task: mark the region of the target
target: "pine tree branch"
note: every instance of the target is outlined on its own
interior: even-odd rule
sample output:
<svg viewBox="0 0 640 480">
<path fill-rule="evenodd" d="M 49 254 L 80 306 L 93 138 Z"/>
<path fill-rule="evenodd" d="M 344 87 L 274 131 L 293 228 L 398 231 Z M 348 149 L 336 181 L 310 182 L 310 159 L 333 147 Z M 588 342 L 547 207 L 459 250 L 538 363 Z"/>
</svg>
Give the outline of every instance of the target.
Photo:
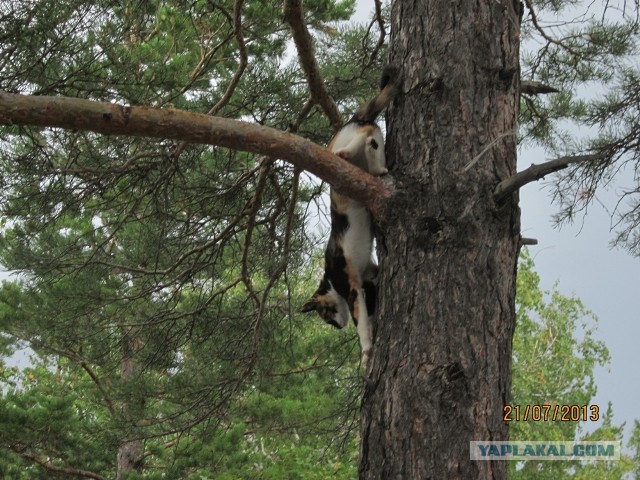
<svg viewBox="0 0 640 480">
<path fill-rule="evenodd" d="M 242 24 L 242 7 L 245 0 L 235 0 L 234 7 L 234 34 L 240 56 L 239 64 L 227 89 L 220 100 L 206 113 L 209 115 L 215 115 L 227 104 L 240 81 L 241 78 L 248 64 L 248 53 L 243 33 Z"/>
<path fill-rule="evenodd" d="M 163 109 L 140 106 L 130 106 L 65 97 L 29 96 L 0 92 L 0 125 L 24 125 L 61 128 L 75 130 L 87 130 L 103 134 L 152 137 L 212 145 L 264 155 L 284 160 L 325 180 L 340 192 L 368 206 L 374 216 L 379 216 L 393 191 L 379 178 L 372 176 L 342 159 L 326 149 L 302 137 L 268 127 L 241 121 L 172 109 Z"/>
<path fill-rule="evenodd" d="M 539 22 L 531 0 L 524 0 L 527 7 L 529 9 L 530 17 L 534 27 L 545 40 L 550 44 L 554 44 L 568 52 L 571 55 L 577 58 L 581 58 L 580 54 L 566 44 L 561 41 L 549 36 Z"/>
<path fill-rule="evenodd" d="M 218 101 L 207 113 L 209 115 L 215 115 L 228 103 L 237 87 L 244 72 L 248 64 L 248 54 L 243 34 L 242 23 L 242 7 L 245 0 L 236 0 L 234 4 L 234 34 L 240 56 L 239 64 L 228 87 L 223 95 Z M 181 141 L 176 147 L 173 153 L 173 158 L 177 159 L 187 146 L 187 142 Z"/>
<path fill-rule="evenodd" d="M 68 467 L 53 465 L 48 460 L 40 459 L 37 455 L 23 451 L 22 449 L 10 446 L 11 450 L 26 459 L 34 462 L 39 465 L 44 469 L 50 472 L 54 472 L 58 474 L 72 475 L 72 476 L 88 478 L 96 480 L 108 480 L 108 478 L 90 471 Z"/>
<path fill-rule="evenodd" d="M 571 164 L 601 160 L 607 158 L 602 154 L 587 154 L 589 155 L 567 156 L 563 157 L 538 165 L 533 164 L 528 168 L 500 182 L 494 190 L 494 199 L 499 202 L 526 184 L 540 179 L 549 174 L 565 168 Z"/>
<path fill-rule="evenodd" d="M 375 14 L 369 25 L 366 33 L 362 41 L 363 51 L 366 51 L 366 40 L 374 24 L 377 23 L 379 30 L 379 34 L 377 42 L 373 50 L 369 56 L 367 67 L 372 65 L 384 44 L 386 33 L 383 16 L 382 15 L 382 4 L 381 0 L 375 0 Z"/>
<path fill-rule="evenodd" d="M 115 416 L 116 412 L 112 401 L 106 390 L 105 390 L 99 377 L 93 370 L 85 361 L 81 361 L 80 365 L 90 377 L 102 395 L 108 409 L 111 414 Z"/>
<path fill-rule="evenodd" d="M 314 52 L 312 38 L 305 24 L 302 6 L 302 0 L 285 0 L 284 5 L 284 16 L 285 20 L 291 27 L 292 35 L 298 54 L 301 67 L 305 74 L 309 87 L 313 101 L 321 107 L 327 116 L 334 129 L 337 130 L 342 126 L 343 121 L 339 111 L 334 101 L 325 86 Z"/>
</svg>

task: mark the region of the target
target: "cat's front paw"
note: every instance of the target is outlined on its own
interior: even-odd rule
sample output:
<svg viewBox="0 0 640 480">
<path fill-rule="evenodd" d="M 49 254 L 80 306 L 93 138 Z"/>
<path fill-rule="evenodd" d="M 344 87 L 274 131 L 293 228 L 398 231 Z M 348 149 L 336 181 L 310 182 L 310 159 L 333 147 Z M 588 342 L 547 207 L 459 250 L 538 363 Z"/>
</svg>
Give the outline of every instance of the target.
<svg viewBox="0 0 640 480">
<path fill-rule="evenodd" d="M 367 349 L 362 351 L 362 358 L 361 362 L 363 367 L 365 371 L 368 369 L 370 356 L 371 352 L 371 347 Z"/>
</svg>

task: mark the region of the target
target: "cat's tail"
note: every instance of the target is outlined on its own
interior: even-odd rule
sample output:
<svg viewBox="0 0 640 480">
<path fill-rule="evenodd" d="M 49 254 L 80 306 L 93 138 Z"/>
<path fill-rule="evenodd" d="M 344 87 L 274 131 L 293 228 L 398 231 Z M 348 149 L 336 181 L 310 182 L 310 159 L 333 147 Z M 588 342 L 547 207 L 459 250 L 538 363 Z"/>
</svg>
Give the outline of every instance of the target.
<svg viewBox="0 0 640 480">
<path fill-rule="evenodd" d="M 374 123 L 379 114 L 389 105 L 399 90 L 400 86 L 400 74 L 398 68 L 388 65 L 383 71 L 381 77 L 379 94 L 373 99 L 359 108 L 350 121 L 362 124 Z"/>
</svg>

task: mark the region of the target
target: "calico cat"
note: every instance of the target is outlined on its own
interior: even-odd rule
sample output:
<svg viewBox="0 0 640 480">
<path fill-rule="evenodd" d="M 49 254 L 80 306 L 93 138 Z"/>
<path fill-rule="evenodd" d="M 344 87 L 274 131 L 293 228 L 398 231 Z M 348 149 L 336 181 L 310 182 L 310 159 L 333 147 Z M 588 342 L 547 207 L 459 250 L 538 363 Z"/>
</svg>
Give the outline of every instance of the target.
<svg viewBox="0 0 640 480">
<path fill-rule="evenodd" d="M 331 203 L 331 228 L 329 241 L 325 251 L 325 271 L 318 288 L 311 298 L 302 307 L 302 312 L 316 311 L 323 320 L 337 328 L 342 328 L 347 325 L 350 313 L 357 328 L 362 350 L 362 362 L 366 366 L 372 347 L 372 335 L 371 318 L 375 311 L 377 298 L 377 285 L 376 280 L 378 268 L 372 259 L 374 234 L 371 215 L 365 206 L 332 189 L 330 193 Z M 381 81 L 381 90 L 375 98 L 359 108 L 347 124 L 338 131 L 327 147 L 337 155 L 373 175 L 382 175 L 387 173 L 382 132 L 375 121 L 381 111 L 389 105 L 398 90 L 398 81 L 395 69 L 387 67 L 383 73 Z"/>
</svg>

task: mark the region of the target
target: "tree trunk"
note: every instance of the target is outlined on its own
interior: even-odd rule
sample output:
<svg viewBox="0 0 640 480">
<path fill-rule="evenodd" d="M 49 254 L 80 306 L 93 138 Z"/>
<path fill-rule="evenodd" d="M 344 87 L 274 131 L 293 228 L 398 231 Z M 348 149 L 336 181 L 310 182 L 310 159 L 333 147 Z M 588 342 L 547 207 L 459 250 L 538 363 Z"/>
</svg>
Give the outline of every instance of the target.
<svg viewBox="0 0 640 480">
<path fill-rule="evenodd" d="M 135 358 L 136 353 L 142 348 L 142 342 L 131 328 L 126 328 L 122 338 L 121 378 L 129 391 L 128 398 L 123 401 L 121 405 L 123 416 L 128 422 L 134 424 L 142 418 L 144 413 L 144 398 L 136 390 L 135 384 L 140 372 L 140 368 Z M 142 473 L 143 467 L 143 442 L 139 439 L 123 439 L 118 448 L 115 480 L 122 480 L 133 472 Z"/>
<path fill-rule="evenodd" d="M 361 479 L 463 479 L 506 478 L 506 462 L 470 462 L 469 445 L 470 440 L 507 440 L 507 426 L 502 420 L 503 406 L 509 402 L 512 342 L 515 317 L 515 281 L 519 236 L 519 214 L 517 193 L 496 205 L 492 194 L 498 183 L 516 172 L 516 124 L 519 82 L 519 3 L 512 0 L 437 0 L 418 2 L 395 1 L 392 5 L 391 63 L 403 67 L 403 89 L 390 111 L 387 150 L 398 189 L 380 226 L 379 241 L 381 307 L 378 313 L 371 366 L 362 408 Z"/>
</svg>

